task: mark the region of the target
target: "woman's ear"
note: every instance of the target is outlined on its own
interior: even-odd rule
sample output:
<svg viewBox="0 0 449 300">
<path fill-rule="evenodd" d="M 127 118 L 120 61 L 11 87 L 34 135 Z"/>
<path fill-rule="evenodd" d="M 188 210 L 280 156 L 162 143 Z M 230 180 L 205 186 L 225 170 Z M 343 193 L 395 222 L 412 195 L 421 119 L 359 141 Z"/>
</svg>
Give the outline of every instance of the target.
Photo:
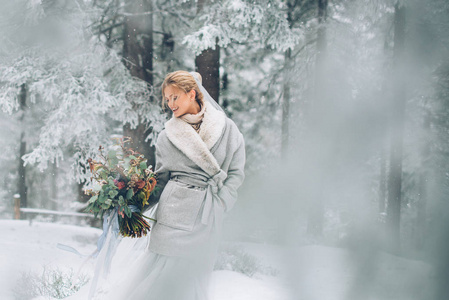
<svg viewBox="0 0 449 300">
<path fill-rule="evenodd" d="M 193 88 L 189 93 L 190 99 L 191 101 L 195 100 L 196 94 L 196 92 Z"/>
</svg>

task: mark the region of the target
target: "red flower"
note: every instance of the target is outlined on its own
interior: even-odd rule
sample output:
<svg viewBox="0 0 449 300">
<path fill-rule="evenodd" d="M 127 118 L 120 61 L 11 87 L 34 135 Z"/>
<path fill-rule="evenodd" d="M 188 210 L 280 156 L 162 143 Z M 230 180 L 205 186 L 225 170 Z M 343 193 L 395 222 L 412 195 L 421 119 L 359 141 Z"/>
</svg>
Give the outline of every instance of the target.
<svg viewBox="0 0 449 300">
<path fill-rule="evenodd" d="M 125 183 L 123 181 L 119 181 L 117 184 L 118 189 L 120 190 L 124 188 L 125 188 Z"/>
<path fill-rule="evenodd" d="M 139 189 L 141 189 L 145 186 L 146 182 L 144 180 L 140 180 L 136 182 L 136 187 Z"/>
</svg>

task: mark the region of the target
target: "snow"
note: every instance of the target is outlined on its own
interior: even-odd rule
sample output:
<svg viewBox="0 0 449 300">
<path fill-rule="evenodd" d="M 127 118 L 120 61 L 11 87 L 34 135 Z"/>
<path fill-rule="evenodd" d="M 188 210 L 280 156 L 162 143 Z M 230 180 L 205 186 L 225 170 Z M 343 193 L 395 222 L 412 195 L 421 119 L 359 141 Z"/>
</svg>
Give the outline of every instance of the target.
<svg viewBox="0 0 449 300">
<path fill-rule="evenodd" d="M 272 277 L 266 276 L 257 279 L 251 278 L 242 274 L 230 271 L 223 270 L 221 271 L 215 271 L 212 278 L 211 287 L 214 296 L 213 300 L 234 300 L 253 299 L 274 300 L 289 299 L 289 298 L 286 288 L 281 285 L 279 281 Z"/>
<path fill-rule="evenodd" d="M 0 220 L 0 235 L 2 238 L 0 244 L 0 260 L 1 264 L 0 283 L 0 298 L 5 300 L 14 299 L 12 291 L 16 284 L 22 273 L 31 271 L 41 273 L 43 267 L 52 268 L 58 267 L 63 270 L 69 270 L 71 267 L 75 272 L 82 263 L 82 258 L 56 248 L 57 242 L 74 246 L 82 253 L 90 254 L 96 249 L 96 241 L 101 233 L 99 229 L 49 223 L 33 222 L 31 227 L 28 221 L 6 220 Z M 89 268 L 93 269 L 92 265 L 86 267 L 86 272 Z"/>
<path fill-rule="evenodd" d="M 394 256 L 383 252 L 373 250 L 368 247 L 362 251 L 314 245 L 296 247 L 251 243 L 232 243 L 232 247 L 238 247 L 256 258 L 263 268 L 272 270 L 273 272 L 260 272 L 251 277 L 237 272 L 226 270 L 214 271 L 211 283 L 212 300 L 276 300 L 311 299 L 328 300 L 351 299 L 424 299 L 432 273 L 431 267 L 425 263 Z M 92 253 L 96 247 L 96 241 L 101 233 L 99 229 L 50 223 L 33 222 L 31 227 L 27 221 L 0 220 L 0 234 L 2 238 L 0 244 L 0 300 L 16 299 L 12 290 L 23 272 L 42 272 L 42 268 L 57 268 L 76 272 L 83 262 L 83 258 L 57 248 L 58 243 L 69 245 L 86 254 Z M 94 261 L 90 261 L 82 268 L 82 273 L 91 276 L 94 269 Z M 69 299 L 84 299 L 87 291 L 85 287 L 81 292 Z M 43 296 L 34 299 L 48 299 Z"/>
</svg>

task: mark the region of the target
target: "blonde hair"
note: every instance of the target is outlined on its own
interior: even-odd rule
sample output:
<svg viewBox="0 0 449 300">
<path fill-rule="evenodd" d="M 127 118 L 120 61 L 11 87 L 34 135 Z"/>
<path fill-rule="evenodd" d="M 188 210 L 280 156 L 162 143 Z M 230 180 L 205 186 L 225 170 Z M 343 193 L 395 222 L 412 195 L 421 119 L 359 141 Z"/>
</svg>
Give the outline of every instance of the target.
<svg viewBox="0 0 449 300">
<path fill-rule="evenodd" d="M 195 76 L 200 83 L 202 83 L 202 78 L 200 74 L 196 72 L 193 72 L 193 75 L 186 71 L 180 70 L 167 74 L 162 85 L 162 105 L 163 109 L 166 105 L 166 101 L 165 99 L 164 92 L 165 88 L 169 86 L 173 86 L 187 93 L 191 91 L 191 90 L 195 90 L 195 99 L 202 108 L 204 104 L 203 95 L 200 90 L 193 76 Z"/>
</svg>

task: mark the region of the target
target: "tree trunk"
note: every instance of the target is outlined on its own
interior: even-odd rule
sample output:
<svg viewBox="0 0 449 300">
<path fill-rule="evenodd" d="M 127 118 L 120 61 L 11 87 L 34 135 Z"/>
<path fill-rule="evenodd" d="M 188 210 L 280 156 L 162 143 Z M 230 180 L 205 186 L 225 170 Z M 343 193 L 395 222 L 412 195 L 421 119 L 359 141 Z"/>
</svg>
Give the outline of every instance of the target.
<svg viewBox="0 0 449 300">
<path fill-rule="evenodd" d="M 131 75 L 141 79 L 147 82 L 151 87 L 153 84 L 153 25 L 152 4 L 152 0 L 127 0 L 125 4 L 127 14 L 124 20 L 124 28 L 123 32 L 124 36 L 123 55 L 125 65 L 130 71 Z M 152 130 L 148 128 L 146 124 L 142 124 L 139 119 L 139 125 L 135 128 L 131 128 L 130 123 L 123 126 L 123 135 L 128 136 L 132 138 L 132 142 L 130 146 L 135 150 L 145 155 L 148 160 L 148 164 L 154 166 L 155 162 L 155 148 L 150 146 L 150 141 L 146 142 L 145 140 Z M 136 105 L 132 104 L 137 110 L 138 108 Z M 132 102 L 132 97 L 128 100 Z"/>
<path fill-rule="evenodd" d="M 385 216 L 387 205 L 387 189 L 388 175 L 387 171 L 388 157 L 388 136 L 389 132 L 388 123 L 389 125 L 388 119 L 389 107 L 388 98 L 389 100 L 388 85 L 389 71 L 385 65 L 383 78 L 379 100 L 384 112 L 379 120 L 379 123 L 382 129 L 383 134 L 380 147 L 380 169 L 379 192 L 379 213 Z M 384 42 L 384 55 L 387 56 L 387 51 L 389 51 L 389 44 L 386 39 Z M 382 217 L 382 224 L 384 224 L 386 218 Z M 383 234 L 385 234 L 384 229 L 386 228 L 382 228 Z"/>
<path fill-rule="evenodd" d="M 166 61 L 168 58 L 172 57 L 175 46 L 175 43 L 173 35 L 170 33 L 163 33 L 162 44 L 160 55 L 162 61 Z"/>
<path fill-rule="evenodd" d="M 26 103 L 27 97 L 27 88 L 25 84 L 22 84 L 21 89 L 19 96 L 20 114 L 20 122 L 22 129 L 20 139 L 19 157 L 18 172 L 18 191 L 20 198 L 21 207 L 28 207 L 27 195 L 26 174 L 26 169 L 23 162 L 22 158 L 26 153 L 25 128 L 24 129 L 25 117 L 25 112 L 27 107 Z"/>
<path fill-rule="evenodd" d="M 379 213 L 385 213 L 386 203 L 386 199 L 387 195 L 386 191 L 387 175 L 387 155 L 385 147 L 382 143 L 381 147 L 380 162 L 380 170 L 379 191 Z"/>
<path fill-rule="evenodd" d="M 124 20 L 124 41 L 123 56 L 125 60 L 125 65 L 130 71 L 132 75 L 143 80 L 152 85 L 153 81 L 153 77 L 152 73 L 153 67 L 153 25 L 152 4 L 152 0 L 126 0 L 126 12 L 127 14 Z"/>
<path fill-rule="evenodd" d="M 423 141 L 421 152 L 421 165 L 419 179 L 419 198 L 417 207 L 416 228 L 416 236 L 415 241 L 417 250 L 422 250 L 425 243 L 426 231 L 427 204 L 427 200 L 428 192 L 427 194 L 428 178 L 428 166 L 427 162 L 429 158 L 430 154 L 430 141 L 426 139 L 427 140 Z M 424 122 L 424 132 L 430 132 L 430 116 L 426 115 Z"/>
<path fill-rule="evenodd" d="M 215 49 L 210 48 L 205 50 L 199 55 L 195 59 L 195 63 L 196 71 L 201 74 L 202 78 L 202 83 L 203 87 L 207 90 L 210 95 L 215 101 L 219 102 L 220 82 L 219 67 L 220 69 L 220 47 L 216 41 Z M 198 0 L 197 7 L 197 14 L 201 13 L 204 9 L 205 5 L 207 4 L 207 0 Z"/>
<path fill-rule="evenodd" d="M 392 252 L 397 253 L 400 251 L 400 219 L 402 176 L 403 137 L 403 133 L 405 113 L 406 96 L 405 92 L 404 53 L 405 29 L 405 7 L 395 4 L 394 28 L 394 80 L 393 94 L 394 98 L 392 102 L 391 111 L 391 129 L 390 168 L 388 184 L 388 198 L 387 221 L 387 226 L 389 233 L 389 247 Z"/>
<path fill-rule="evenodd" d="M 217 43 L 214 49 L 210 48 L 205 50 L 199 55 L 195 59 L 196 71 L 200 73 L 202 77 L 202 83 L 204 87 L 215 101 L 219 102 L 220 80 L 219 70 L 220 64 L 220 48 Z"/>
<path fill-rule="evenodd" d="M 289 134 L 289 125 L 290 103 L 290 79 L 292 75 L 291 70 L 292 61 L 291 56 L 291 49 L 287 49 L 284 54 L 284 70 L 283 91 L 282 114 L 282 138 L 281 149 L 282 157 L 285 161 L 288 152 Z"/>
<path fill-rule="evenodd" d="M 288 147 L 289 134 L 290 112 L 290 89 L 291 79 L 293 75 L 292 72 L 292 51 L 289 47 L 284 53 L 284 77 L 283 88 L 282 95 L 283 93 L 282 110 L 282 137 L 281 150 L 282 158 L 284 161 L 287 159 Z M 287 11 L 287 19 L 290 29 L 292 26 L 292 12 L 295 7 L 287 0 L 288 13 Z"/>
<path fill-rule="evenodd" d="M 50 180 L 51 182 L 50 189 L 51 187 L 50 195 L 51 199 L 51 205 L 50 209 L 54 210 L 58 210 L 58 198 L 57 200 L 58 190 L 57 181 L 58 169 L 56 163 L 52 163 L 51 168 Z"/>
<path fill-rule="evenodd" d="M 221 100 L 221 106 L 225 111 L 228 109 L 229 105 L 229 101 L 226 96 L 228 95 L 229 79 L 228 74 L 226 71 L 222 74 L 221 79 L 222 87 L 221 85 L 222 96 L 220 102 Z M 229 117 L 232 117 L 232 114 L 228 112 L 229 113 Z"/>
<path fill-rule="evenodd" d="M 324 70 L 324 66 L 327 48 L 326 31 L 327 12 L 328 0 L 318 0 L 318 21 L 319 23 L 317 33 L 317 49 L 315 70 L 315 98 L 311 110 L 312 120 L 311 125 L 314 132 L 312 139 L 326 139 L 325 129 L 323 124 L 319 122 L 319 116 L 325 112 L 326 82 L 326 75 Z M 310 202 L 308 214 L 308 224 L 307 231 L 309 235 L 316 236 L 322 236 L 324 217 L 324 206 L 323 193 L 317 190 L 313 191 L 313 198 Z M 317 162 L 322 162 L 326 154 L 321 152 L 319 153 L 315 153 Z M 320 175 L 316 178 L 322 180 L 326 177 L 323 170 Z M 324 181 L 322 184 L 326 184 Z"/>
</svg>

